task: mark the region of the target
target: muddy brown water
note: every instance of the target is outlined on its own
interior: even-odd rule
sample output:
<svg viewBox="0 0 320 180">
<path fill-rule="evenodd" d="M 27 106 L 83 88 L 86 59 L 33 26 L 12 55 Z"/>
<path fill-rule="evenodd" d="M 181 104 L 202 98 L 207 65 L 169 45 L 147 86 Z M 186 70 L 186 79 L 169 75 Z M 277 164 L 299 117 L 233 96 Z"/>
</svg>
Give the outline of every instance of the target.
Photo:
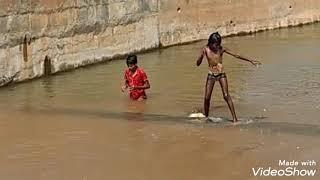
<svg viewBox="0 0 320 180">
<path fill-rule="evenodd" d="M 247 57 L 255 57 L 263 63 L 262 67 L 256 68 L 247 63 L 225 55 L 224 63 L 228 78 L 230 91 L 239 119 L 254 121 L 250 124 L 237 126 L 196 123 L 190 123 L 186 117 L 196 108 L 202 108 L 205 80 L 207 72 L 206 64 L 195 68 L 195 59 L 205 41 L 181 46 L 172 47 L 139 55 L 139 65 L 146 70 L 152 87 L 147 93 L 149 98 L 146 102 L 132 102 L 120 90 L 123 78 L 123 72 L 126 67 L 124 60 L 118 60 L 53 76 L 11 86 L 0 89 L 0 178 L 8 180 L 63 179 L 92 180 L 108 179 L 117 180 L 153 180 L 236 179 L 264 179 L 264 177 L 254 177 L 252 169 L 257 167 L 280 169 L 279 160 L 297 161 L 314 160 L 319 164 L 305 168 L 319 170 L 320 133 L 320 24 L 270 31 L 247 36 L 224 38 L 223 45 Z M 231 118 L 228 108 L 222 97 L 220 86 L 215 84 L 210 115 L 214 117 Z M 305 177 L 270 177 L 274 179 L 304 179 Z M 319 171 L 315 177 L 306 179 L 319 179 Z"/>
</svg>

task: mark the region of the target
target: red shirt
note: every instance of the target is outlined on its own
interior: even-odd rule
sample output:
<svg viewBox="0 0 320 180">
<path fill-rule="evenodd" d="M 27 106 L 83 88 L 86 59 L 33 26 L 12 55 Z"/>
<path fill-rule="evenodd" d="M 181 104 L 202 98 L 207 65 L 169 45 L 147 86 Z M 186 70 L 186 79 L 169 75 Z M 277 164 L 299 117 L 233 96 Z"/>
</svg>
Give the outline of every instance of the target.
<svg viewBox="0 0 320 180">
<path fill-rule="evenodd" d="M 125 72 L 125 79 L 128 83 L 129 87 L 142 86 L 143 86 L 148 79 L 147 80 L 147 76 L 143 69 L 142 69 L 138 67 L 134 73 L 132 73 L 128 68 Z M 130 97 L 135 100 L 141 98 L 139 97 L 146 98 L 146 94 L 144 89 L 136 89 L 130 91 Z"/>
</svg>

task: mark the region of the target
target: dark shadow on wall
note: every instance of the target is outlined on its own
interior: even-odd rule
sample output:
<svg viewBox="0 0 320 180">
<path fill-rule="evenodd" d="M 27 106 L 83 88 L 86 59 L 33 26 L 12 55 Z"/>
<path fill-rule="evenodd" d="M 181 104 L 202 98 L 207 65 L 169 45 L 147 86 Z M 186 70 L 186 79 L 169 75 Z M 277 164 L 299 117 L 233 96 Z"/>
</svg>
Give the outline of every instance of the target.
<svg viewBox="0 0 320 180">
<path fill-rule="evenodd" d="M 44 76 L 49 76 L 51 73 L 51 65 L 52 67 L 51 63 L 51 59 L 47 56 L 46 55 L 44 62 L 44 73 L 43 71 Z"/>
</svg>

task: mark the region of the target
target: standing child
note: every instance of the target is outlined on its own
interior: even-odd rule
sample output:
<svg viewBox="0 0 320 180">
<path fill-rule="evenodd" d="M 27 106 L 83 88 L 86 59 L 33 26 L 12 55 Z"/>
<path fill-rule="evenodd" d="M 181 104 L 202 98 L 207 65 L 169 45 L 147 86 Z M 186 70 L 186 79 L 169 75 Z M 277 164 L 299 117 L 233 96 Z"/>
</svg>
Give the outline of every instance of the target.
<svg viewBox="0 0 320 180">
<path fill-rule="evenodd" d="M 215 32 L 210 35 L 208 40 L 208 44 L 202 48 L 201 53 L 196 62 L 197 66 L 201 65 L 204 55 L 208 62 L 209 70 L 206 82 L 204 102 L 204 112 L 206 117 L 208 117 L 209 113 L 210 101 L 212 93 L 213 88 L 216 81 L 219 81 L 222 91 L 224 99 L 227 103 L 230 110 L 233 118 L 233 122 L 238 122 L 236 115 L 233 103 L 230 95 L 228 90 L 228 86 L 227 77 L 222 64 L 222 57 L 224 53 L 226 53 L 236 58 L 247 61 L 254 65 L 262 64 L 258 61 L 248 59 L 234 53 L 233 53 L 221 46 L 221 37 L 219 33 Z"/>
<path fill-rule="evenodd" d="M 131 55 L 127 57 L 126 62 L 128 68 L 125 72 L 124 78 L 125 78 L 124 86 L 122 86 L 122 92 L 123 92 L 128 88 L 129 88 L 130 96 L 131 99 L 141 101 L 147 98 L 145 91 L 145 89 L 149 89 L 150 85 L 146 74 L 142 68 L 138 67 L 137 62 L 137 56 L 135 55 Z"/>
</svg>

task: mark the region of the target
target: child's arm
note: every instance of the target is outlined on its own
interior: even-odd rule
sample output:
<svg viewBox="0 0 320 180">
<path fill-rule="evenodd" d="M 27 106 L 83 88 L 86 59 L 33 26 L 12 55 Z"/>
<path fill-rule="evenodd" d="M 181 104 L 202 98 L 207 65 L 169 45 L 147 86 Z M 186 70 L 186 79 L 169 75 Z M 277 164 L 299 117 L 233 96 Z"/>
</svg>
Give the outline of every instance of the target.
<svg viewBox="0 0 320 180">
<path fill-rule="evenodd" d="M 134 90 L 143 89 L 143 90 L 148 89 L 150 88 L 150 84 L 148 80 L 145 80 L 144 85 L 143 86 L 139 86 L 129 87 L 130 90 Z"/>
<path fill-rule="evenodd" d="M 126 79 L 125 82 L 123 86 L 121 88 L 122 92 L 123 92 L 129 87 L 128 82 Z"/>
<path fill-rule="evenodd" d="M 122 92 L 123 92 L 129 87 L 128 80 L 126 76 L 126 73 L 124 76 L 124 84 L 121 88 Z"/>
<path fill-rule="evenodd" d="M 261 62 L 256 60 L 251 60 L 249 59 L 234 53 L 229 50 L 225 49 L 224 48 L 224 52 L 234 57 L 242 60 L 247 61 L 256 66 L 259 65 L 261 65 Z"/>
<path fill-rule="evenodd" d="M 201 52 L 198 58 L 197 57 L 196 65 L 199 66 L 201 65 L 204 55 L 205 51 L 204 47 L 201 51 Z"/>
</svg>

